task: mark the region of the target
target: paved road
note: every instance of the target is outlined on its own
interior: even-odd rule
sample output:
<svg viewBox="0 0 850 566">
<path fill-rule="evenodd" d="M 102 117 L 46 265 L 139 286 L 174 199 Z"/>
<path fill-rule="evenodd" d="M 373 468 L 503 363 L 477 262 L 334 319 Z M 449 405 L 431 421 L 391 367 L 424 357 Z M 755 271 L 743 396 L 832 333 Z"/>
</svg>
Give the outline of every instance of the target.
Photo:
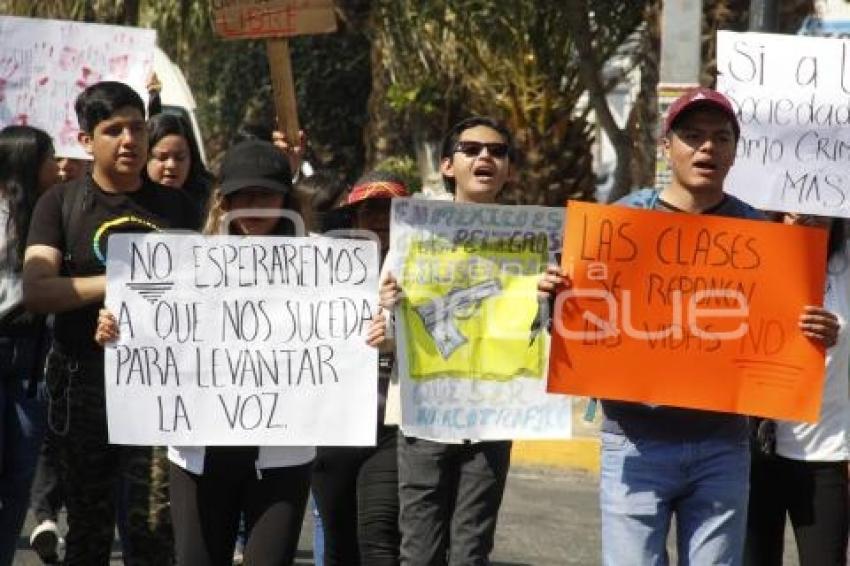
<svg viewBox="0 0 850 566">
<path fill-rule="evenodd" d="M 597 501 L 597 478 L 592 474 L 578 471 L 514 467 L 510 475 L 496 537 L 496 547 L 492 557 L 494 566 L 559 566 L 570 565 L 593 566 L 600 563 L 599 516 Z M 309 516 L 305 520 L 296 563 L 300 566 L 312 565 L 312 521 Z M 22 566 L 37 566 L 41 563 L 27 548 L 27 540 L 21 537 L 20 548 L 15 564 Z M 797 566 L 793 542 L 789 540 L 784 566 Z M 122 563 L 116 546 L 113 563 L 117 565 Z"/>
</svg>

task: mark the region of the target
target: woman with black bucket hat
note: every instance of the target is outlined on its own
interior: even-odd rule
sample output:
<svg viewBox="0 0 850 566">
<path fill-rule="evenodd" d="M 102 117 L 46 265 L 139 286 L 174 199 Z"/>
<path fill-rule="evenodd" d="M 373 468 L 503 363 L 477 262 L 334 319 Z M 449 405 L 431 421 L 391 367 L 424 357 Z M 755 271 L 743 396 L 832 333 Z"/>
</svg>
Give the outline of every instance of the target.
<svg viewBox="0 0 850 566">
<path fill-rule="evenodd" d="M 218 566 L 231 564 L 240 517 L 244 513 L 248 535 L 244 551 L 244 563 L 259 565 L 287 565 L 293 562 L 309 490 L 311 471 L 315 447 L 251 447 L 247 446 L 173 447 L 169 449 L 171 507 L 178 564 L 188 566 Z M 292 196 L 292 177 L 287 158 L 270 142 L 250 139 L 237 144 L 228 151 L 222 162 L 219 185 L 215 190 L 204 227 L 204 234 L 229 234 L 249 236 L 287 236 L 304 234 Z M 117 339 L 118 329 L 114 316 L 103 310 L 95 339 L 102 344 Z M 262 211 L 255 215 L 247 210 Z"/>
</svg>

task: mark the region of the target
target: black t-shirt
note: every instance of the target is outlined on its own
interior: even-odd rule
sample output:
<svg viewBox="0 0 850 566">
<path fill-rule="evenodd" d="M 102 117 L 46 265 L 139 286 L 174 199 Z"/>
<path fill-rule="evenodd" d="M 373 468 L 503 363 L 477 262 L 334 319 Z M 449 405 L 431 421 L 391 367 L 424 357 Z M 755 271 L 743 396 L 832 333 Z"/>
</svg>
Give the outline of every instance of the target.
<svg viewBox="0 0 850 566">
<path fill-rule="evenodd" d="M 89 174 L 80 179 L 54 186 L 39 199 L 32 216 L 27 245 L 46 245 L 60 250 L 65 258 L 70 250 L 70 261 L 64 262 L 63 274 L 71 276 L 88 276 L 104 274 L 108 236 L 114 233 L 145 233 L 156 230 L 177 229 L 196 230 L 200 224 L 197 209 L 182 191 L 145 181 L 139 190 L 129 193 L 108 193 L 99 188 Z M 74 310 L 58 313 L 55 320 L 55 341 L 60 350 L 85 355 L 100 351 L 94 340 L 99 303 Z M 70 213 L 68 226 L 63 226 L 63 201 L 76 191 L 89 191 L 69 209 Z"/>
</svg>

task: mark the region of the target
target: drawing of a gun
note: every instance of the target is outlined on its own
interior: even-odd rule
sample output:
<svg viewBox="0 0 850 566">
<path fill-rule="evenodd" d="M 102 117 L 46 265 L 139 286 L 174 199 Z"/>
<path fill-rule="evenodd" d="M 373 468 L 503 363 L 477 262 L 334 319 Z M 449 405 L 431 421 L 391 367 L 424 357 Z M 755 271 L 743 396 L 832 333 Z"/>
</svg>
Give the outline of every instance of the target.
<svg viewBox="0 0 850 566">
<path fill-rule="evenodd" d="M 454 319 L 466 319 L 473 315 L 483 300 L 497 295 L 502 292 L 501 284 L 498 279 L 491 279 L 464 289 L 453 289 L 445 296 L 437 298 L 414 308 L 434 341 L 443 359 L 447 359 L 454 351 L 467 342 L 467 338 L 462 334 L 456 324 Z"/>
</svg>

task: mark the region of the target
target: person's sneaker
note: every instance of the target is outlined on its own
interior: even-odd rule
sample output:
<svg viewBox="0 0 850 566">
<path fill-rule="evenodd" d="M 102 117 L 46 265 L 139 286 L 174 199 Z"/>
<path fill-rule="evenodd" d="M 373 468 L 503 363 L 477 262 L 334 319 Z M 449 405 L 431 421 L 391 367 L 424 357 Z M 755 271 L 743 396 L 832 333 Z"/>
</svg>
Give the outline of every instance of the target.
<svg viewBox="0 0 850 566">
<path fill-rule="evenodd" d="M 54 563 L 58 560 L 58 548 L 59 536 L 57 524 L 52 520 L 45 520 L 35 527 L 31 533 L 30 540 L 30 545 L 42 561 L 49 564 Z"/>
</svg>

